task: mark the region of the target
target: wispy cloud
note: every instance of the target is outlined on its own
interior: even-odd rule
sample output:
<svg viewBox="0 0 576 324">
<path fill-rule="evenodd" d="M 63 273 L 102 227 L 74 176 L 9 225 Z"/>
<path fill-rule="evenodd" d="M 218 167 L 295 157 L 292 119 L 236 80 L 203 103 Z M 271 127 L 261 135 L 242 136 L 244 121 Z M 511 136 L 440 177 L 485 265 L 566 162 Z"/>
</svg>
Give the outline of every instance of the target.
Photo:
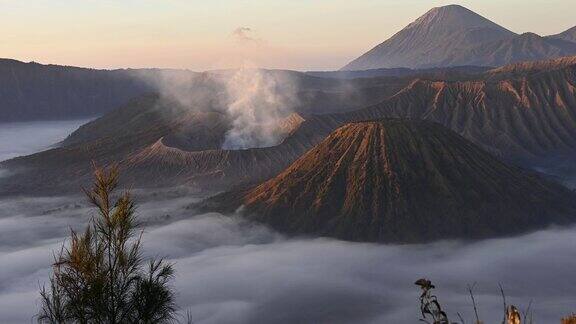
<svg viewBox="0 0 576 324">
<path fill-rule="evenodd" d="M 259 45 L 263 44 L 266 42 L 265 41 L 258 37 L 257 33 L 251 28 L 249 27 L 238 27 L 232 32 L 231 36 L 238 42 L 242 44 Z"/>
</svg>

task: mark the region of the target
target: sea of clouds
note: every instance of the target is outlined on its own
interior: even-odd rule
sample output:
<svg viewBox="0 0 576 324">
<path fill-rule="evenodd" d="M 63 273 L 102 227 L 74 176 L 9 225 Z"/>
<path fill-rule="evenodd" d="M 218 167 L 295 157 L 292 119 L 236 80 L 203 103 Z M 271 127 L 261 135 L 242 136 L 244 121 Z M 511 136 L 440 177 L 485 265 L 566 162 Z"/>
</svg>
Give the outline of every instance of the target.
<svg viewBox="0 0 576 324">
<path fill-rule="evenodd" d="M 138 204 L 138 217 L 144 224 L 144 246 L 146 255 L 164 257 L 175 264 L 176 276 L 173 285 L 177 292 L 177 301 L 182 313 L 189 311 L 196 323 L 417 323 L 419 316 L 419 289 L 412 283 L 420 277 L 430 278 L 437 286 L 436 293 L 453 321 L 458 311 L 470 323 L 473 318 L 473 311 L 466 285 L 474 285 L 480 316 L 487 323 L 498 323 L 502 317 L 502 305 L 498 283 L 503 285 L 509 302 L 524 310 L 531 301 L 536 323 L 558 323 L 560 317 L 576 311 L 576 282 L 573 277 L 576 266 L 576 228 L 548 229 L 518 237 L 470 242 L 443 242 L 421 245 L 389 245 L 354 243 L 324 238 L 287 238 L 263 226 L 229 215 L 196 213 L 190 206 L 202 198 L 198 193 L 185 188 L 173 188 L 160 191 L 135 190 L 134 194 Z M 25 323 L 34 321 L 39 301 L 38 289 L 48 280 L 54 255 L 61 248 L 71 229 L 82 230 L 94 214 L 85 198 L 79 195 L 60 197 L 0 197 L 0 323 Z M 41 124 L 21 124 L 22 128 L 0 128 L 0 151 L 3 158 L 34 152 L 61 140 L 80 123 L 65 123 L 57 132 L 49 125 L 44 129 Z"/>
<path fill-rule="evenodd" d="M 576 265 L 576 229 L 549 229 L 519 237 L 488 240 L 473 243 L 449 242 L 421 245 L 389 245 L 354 243 L 322 238 L 287 238 L 263 226 L 251 223 L 237 217 L 213 213 L 197 214 L 188 207 L 201 197 L 174 188 L 175 192 L 136 192 L 139 219 L 145 223 L 144 244 L 146 255 L 164 257 L 175 263 L 176 277 L 173 285 L 177 292 L 177 301 L 182 312 L 189 310 L 196 323 L 417 323 L 419 314 L 418 302 L 419 290 L 412 282 L 421 277 L 428 277 L 436 284 L 438 297 L 454 321 L 458 312 L 471 323 L 473 311 L 466 287 L 474 284 L 480 315 L 485 323 L 496 323 L 502 318 L 502 305 L 498 283 L 503 285 L 509 302 L 525 309 L 531 300 L 536 323 L 557 323 L 561 316 L 576 310 L 576 283 L 573 278 Z M 21 197 L 0 200 L 0 323 L 30 322 L 38 308 L 38 288 L 48 279 L 53 252 L 58 251 L 71 229 L 82 230 L 93 213 L 82 196 L 41 198 Z"/>
</svg>

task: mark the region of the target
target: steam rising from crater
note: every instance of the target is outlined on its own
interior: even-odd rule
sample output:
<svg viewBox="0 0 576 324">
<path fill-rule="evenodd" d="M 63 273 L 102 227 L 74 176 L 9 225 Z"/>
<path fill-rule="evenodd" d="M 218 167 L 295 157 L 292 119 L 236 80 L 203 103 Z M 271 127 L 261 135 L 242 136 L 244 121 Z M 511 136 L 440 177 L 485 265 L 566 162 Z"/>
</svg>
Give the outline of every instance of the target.
<svg viewBox="0 0 576 324">
<path fill-rule="evenodd" d="M 273 146 L 281 142 L 288 130 L 286 119 L 299 104 L 298 94 L 299 80 L 293 72 L 288 71 L 260 69 L 249 57 L 240 54 L 231 61 L 239 60 L 241 67 L 237 69 L 213 71 L 198 73 L 182 70 L 162 70 L 136 71 L 140 77 L 144 79 L 164 97 L 194 111 L 217 111 L 224 114 L 229 122 L 230 128 L 224 136 L 222 148 L 230 150 Z M 255 30 L 249 27 L 239 27 L 232 32 L 230 38 L 241 53 L 265 53 L 270 50 L 267 42 L 257 36 Z"/>
<path fill-rule="evenodd" d="M 274 71 L 267 71 L 248 66 L 244 66 L 236 71 L 226 83 L 226 89 L 230 101 L 227 107 L 226 113 L 232 119 L 232 128 L 226 134 L 222 149 L 243 149 L 257 147 L 266 147 L 278 144 L 285 134 L 281 124 L 282 120 L 292 113 L 292 108 L 298 104 L 297 93 L 297 84 L 288 72 Z"/>
<path fill-rule="evenodd" d="M 242 67 L 236 70 L 209 72 L 199 74 L 187 71 L 156 71 L 159 75 L 142 74 L 143 78 L 147 80 L 165 98 L 191 110 L 199 112 L 216 111 L 225 115 L 229 122 L 230 128 L 224 136 L 222 149 L 235 150 L 259 147 L 267 147 L 279 144 L 290 130 L 288 118 L 299 104 L 298 92 L 299 86 L 298 80 L 293 72 L 276 70 L 263 70 L 250 63 L 245 63 Z"/>
<path fill-rule="evenodd" d="M 279 144 L 285 135 L 286 131 L 282 124 L 282 120 L 287 117 L 298 102 L 297 90 L 298 86 L 294 76 L 288 71 L 271 71 L 259 69 L 248 59 L 244 58 L 242 65 L 226 82 L 225 86 L 228 98 L 227 108 L 226 112 L 232 122 L 232 128 L 226 133 L 222 148 L 231 150 L 273 146 Z M 258 52 L 265 52 L 269 50 L 267 43 L 258 36 L 255 30 L 249 27 L 239 27 L 232 32 L 232 36 L 240 48 L 254 50 Z"/>
</svg>

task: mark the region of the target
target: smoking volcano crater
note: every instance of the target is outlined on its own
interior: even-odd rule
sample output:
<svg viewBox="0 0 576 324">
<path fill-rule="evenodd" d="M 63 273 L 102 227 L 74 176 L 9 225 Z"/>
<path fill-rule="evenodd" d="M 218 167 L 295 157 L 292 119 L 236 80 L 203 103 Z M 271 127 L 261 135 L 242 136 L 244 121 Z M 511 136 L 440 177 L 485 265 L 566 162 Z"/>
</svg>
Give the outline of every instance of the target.
<svg viewBox="0 0 576 324">
<path fill-rule="evenodd" d="M 234 127 L 234 121 L 224 113 L 217 111 L 203 112 L 184 113 L 179 116 L 174 128 L 160 139 L 165 146 L 184 151 L 191 152 L 214 150 L 245 150 L 259 148 L 266 148 L 279 145 L 299 128 L 304 119 L 300 114 L 296 113 L 280 116 L 276 119 L 249 125 L 249 130 L 242 128 Z"/>
<path fill-rule="evenodd" d="M 15 178 L 5 181 L 0 194 L 17 194 L 23 192 L 68 191 L 90 183 L 90 160 L 102 165 L 119 161 L 126 182 L 136 186 L 171 186 L 181 184 L 191 184 L 216 188 L 246 181 L 259 181 L 276 173 L 301 154 L 307 145 L 280 149 L 304 120 L 301 116 L 293 112 L 291 107 L 296 107 L 296 88 L 286 73 L 264 73 L 260 70 L 246 69 L 224 77 L 213 74 L 203 74 L 179 86 L 165 87 L 171 89 L 139 97 L 118 109 L 81 127 L 62 142 L 59 148 L 34 155 L 3 162 L 1 166 L 11 170 L 27 170 Z M 41 186 L 36 185 L 38 177 L 45 179 Z"/>
<path fill-rule="evenodd" d="M 200 83 L 177 85 L 162 93 L 162 96 L 171 99 L 185 108 L 178 114 L 170 116 L 174 119 L 182 119 L 183 123 L 176 134 L 165 137 L 164 144 L 187 151 L 198 151 L 210 149 L 238 150 L 276 146 L 297 128 L 303 119 L 292 112 L 299 103 L 298 96 L 298 83 L 294 76 L 286 72 L 269 71 L 245 67 L 235 70 L 205 73 Z M 199 130 L 205 135 L 200 138 L 195 138 Z M 203 116 L 197 116 L 196 112 L 204 112 Z M 192 115 L 192 120 L 186 120 L 188 115 Z M 199 118 L 202 122 L 201 126 L 196 122 Z"/>
</svg>

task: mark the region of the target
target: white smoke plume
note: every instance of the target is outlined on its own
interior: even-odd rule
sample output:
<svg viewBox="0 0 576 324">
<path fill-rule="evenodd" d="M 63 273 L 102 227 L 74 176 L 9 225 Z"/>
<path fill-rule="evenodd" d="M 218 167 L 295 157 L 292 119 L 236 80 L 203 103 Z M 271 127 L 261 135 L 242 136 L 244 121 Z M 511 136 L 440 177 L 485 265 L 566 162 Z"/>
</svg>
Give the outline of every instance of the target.
<svg viewBox="0 0 576 324">
<path fill-rule="evenodd" d="M 280 125 L 293 111 L 299 103 L 298 97 L 299 83 L 295 73 L 288 71 L 260 69 L 257 64 L 252 63 L 250 55 L 255 50 L 260 53 L 268 51 L 267 43 L 260 38 L 251 27 L 239 27 L 230 34 L 238 53 L 239 69 L 219 70 L 198 73 L 182 70 L 155 70 L 137 71 L 139 77 L 145 80 L 165 98 L 172 100 L 189 109 L 200 112 L 217 111 L 225 116 L 231 127 L 223 140 L 222 149 L 242 149 L 277 145 L 284 137 L 287 128 Z"/>
<path fill-rule="evenodd" d="M 298 104 L 297 83 L 288 72 L 280 71 L 265 71 L 246 64 L 234 73 L 226 83 L 226 87 L 229 100 L 226 112 L 232 121 L 232 128 L 227 132 L 222 149 L 243 149 L 257 147 L 266 147 L 278 144 L 284 136 L 284 132 L 279 123 L 292 113 L 292 108 Z"/>
<path fill-rule="evenodd" d="M 154 71 L 156 73 L 140 74 L 160 93 L 162 97 L 175 102 L 186 108 L 196 112 L 218 111 L 223 114 L 230 124 L 230 129 L 224 136 L 222 148 L 231 150 L 273 146 L 279 143 L 284 137 L 287 130 L 283 123 L 299 104 L 298 94 L 299 84 L 294 74 L 288 71 L 272 70 L 263 70 L 250 63 L 244 63 L 240 69 L 199 73 L 171 71 Z"/>
<path fill-rule="evenodd" d="M 190 109 L 197 111 L 206 111 L 211 109 L 215 106 L 215 102 L 223 91 L 222 87 L 217 85 L 221 82 L 209 74 L 195 72 L 188 70 L 155 69 L 149 70 L 136 70 L 133 72 L 135 77 L 139 78 L 144 81 L 151 87 L 152 91 L 156 91 L 162 98 L 172 101 Z"/>
<path fill-rule="evenodd" d="M 244 149 L 256 147 L 267 147 L 276 145 L 283 139 L 285 131 L 280 124 L 282 120 L 292 113 L 292 109 L 298 104 L 298 84 L 292 74 L 286 71 L 271 71 L 259 69 L 249 58 L 245 58 L 242 66 L 233 73 L 225 83 L 228 100 L 226 111 L 232 122 L 232 128 L 227 132 L 222 149 Z M 232 36 L 244 50 L 253 50 L 255 46 L 259 52 L 266 51 L 266 42 L 261 39 L 253 28 L 247 27 L 239 27 L 232 32 Z"/>
</svg>

